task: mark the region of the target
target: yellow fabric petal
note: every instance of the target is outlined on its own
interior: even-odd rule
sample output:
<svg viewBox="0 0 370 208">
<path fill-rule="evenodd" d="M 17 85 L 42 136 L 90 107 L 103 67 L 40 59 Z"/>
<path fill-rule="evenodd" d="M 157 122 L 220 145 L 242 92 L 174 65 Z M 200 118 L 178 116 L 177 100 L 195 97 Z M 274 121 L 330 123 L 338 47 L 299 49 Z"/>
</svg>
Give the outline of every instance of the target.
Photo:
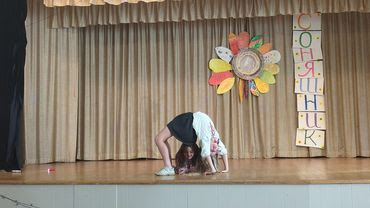
<svg viewBox="0 0 370 208">
<path fill-rule="evenodd" d="M 223 60 L 219 59 L 211 59 L 209 63 L 209 67 L 213 72 L 217 73 L 221 72 L 230 71 L 232 68 L 232 66 L 228 63 Z"/>
<path fill-rule="evenodd" d="M 254 79 L 256 85 L 259 92 L 262 93 L 267 93 L 269 90 L 269 85 L 261 80 L 261 79 L 257 77 L 257 78 Z"/>
<path fill-rule="evenodd" d="M 232 78 L 228 78 L 223 81 L 222 81 L 217 90 L 217 94 L 223 94 L 227 92 L 233 87 L 235 80 L 235 79 L 233 76 Z"/>
<path fill-rule="evenodd" d="M 264 65 L 264 70 L 269 72 L 274 75 L 279 73 L 280 67 L 279 69 L 279 65 L 275 64 L 268 64 L 268 63 Z"/>
<path fill-rule="evenodd" d="M 239 81 L 239 95 L 240 101 L 241 103 L 244 99 L 244 92 L 245 84 L 245 80 L 241 79 Z"/>
</svg>

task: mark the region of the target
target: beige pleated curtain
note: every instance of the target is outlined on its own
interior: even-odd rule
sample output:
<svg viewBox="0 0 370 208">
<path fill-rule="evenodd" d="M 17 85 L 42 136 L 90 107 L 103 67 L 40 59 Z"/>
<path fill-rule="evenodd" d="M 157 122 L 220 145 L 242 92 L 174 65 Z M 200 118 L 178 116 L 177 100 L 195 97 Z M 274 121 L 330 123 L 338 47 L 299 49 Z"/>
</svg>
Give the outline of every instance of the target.
<svg viewBox="0 0 370 208">
<path fill-rule="evenodd" d="M 191 21 L 148 23 L 136 23 L 86 27 L 82 28 L 64 28 L 50 29 L 50 11 L 39 2 L 32 1 L 29 5 L 29 13 L 26 25 L 28 40 L 25 74 L 25 119 L 26 163 L 42 163 L 59 161 L 94 160 L 149 158 L 161 158 L 153 140 L 156 134 L 177 114 L 190 111 L 203 111 L 211 116 L 225 143 L 231 158 L 314 157 L 318 156 L 343 157 L 369 156 L 370 98 L 369 70 L 370 26 L 370 14 L 354 12 L 322 15 L 322 45 L 324 60 L 325 94 L 327 119 L 326 146 L 324 150 L 295 147 L 295 135 L 297 126 L 296 97 L 294 93 L 294 75 L 292 55 L 292 15 L 267 17 L 214 19 Z M 211 73 L 207 66 L 210 59 L 217 57 L 213 49 L 217 46 L 227 46 L 227 33 L 249 31 L 252 35 L 262 34 L 266 41 L 273 43 L 273 47 L 281 52 L 282 58 L 276 85 L 271 85 L 269 93 L 258 98 L 250 97 L 243 103 L 239 103 L 236 86 L 226 95 L 216 95 L 216 89 L 206 83 Z M 175 139 L 171 139 L 172 155 L 180 145 Z"/>
<path fill-rule="evenodd" d="M 82 6 L 101 5 L 109 4 L 114 5 L 119 5 L 125 3 L 136 3 L 143 2 L 147 3 L 156 2 L 162 2 L 166 0 L 44 0 L 44 5 L 48 7 L 54 7 L 73 6 Z"/>
<path fill-rule="evenodd" d="M 370 0 L 165 0 L 167 1 L 148 3 L 140 2 L 136 4 L 123 4 L 116 6 L 107 4 L 102 6 L 74 7 L 58 7 L 50 8 L 49 26 L 56 28 L 67 27 L 84 27 L 94 25 L 115 25 L 121 23 L 148 23 L 171 22 L 208 20 L 216 20 L 233 18 L 260 17 L 267 17 L 281 15 L 289 15 L 303 13 L 313 13 L 317 12 L 324 13 L 357 12 L 370 12 Z"/>
</svg>

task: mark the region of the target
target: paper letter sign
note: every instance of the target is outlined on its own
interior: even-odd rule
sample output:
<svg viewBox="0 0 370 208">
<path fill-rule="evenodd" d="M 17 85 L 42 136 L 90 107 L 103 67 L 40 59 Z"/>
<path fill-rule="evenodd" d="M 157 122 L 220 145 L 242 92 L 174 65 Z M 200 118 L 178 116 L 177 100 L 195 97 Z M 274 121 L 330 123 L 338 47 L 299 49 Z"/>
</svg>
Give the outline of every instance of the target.
<svg viewBox="0 0 370 208">
<path fill-rule="evenodd" d="M 296 63 L 295 66 L 295 77 L 296 79 L 301 78 L 323 78 L 323 66 L 322 61 L 306 61 L 308 62 Z"/>
<path fill-rule="evenodd" d="M 317 60 L 322 59 L 322 52 L 321 48 L 293 48 L 293 54 L 294 62 L 297 63 L 313 60 Z"/>
<path fill-rule="evenodd" d="M 299 112 L 298 115 L 298 128 L 301 129 L 322 129 L 322 130 L 326 129 L 325 113 L 311 112 Z"/>
<path fill-rule="evenodd" d="M 293 48 L 321 48 L 321 31 L 293 31 Z"/>
<path fill-rule="evenodd" d="M 298 126 L 296 138 L 296 145 L 300 146 L 320 148 L 324 148 L 325 138 L 326 122 L 324 93 L 323 56 L 321 46 L 321 17 L 320 13 L 310 14 L 301 13 L 303 14 L 293 15 L 293 36 L 292 45 L 294 65 L 295 83 L 295 89 L 294 91 L 297 95 Z"/>
<path fill-rule="evenodd" d="M 310 111 L 312 112 L 325 111 L 324 98 L 322 95 L 306 94 L 298 94 L 297 97 L 297 110 L 300 111 Z"/>
<path fill-rule="evenodd" d="M 305 78 L 301 79 L 296 79 L 295 82 L 295 93 L 299 93 L 306 94 L 310 93 L 313 94 L 317 94 L 322 95 L 323 93 L 323 86 L 324 88 L 323 78 Z"/>
<path fill-rule="evenodd" d="M 294 15 L 293 18 L 293 30 L 321 30 L 321 15 L 320 13 L 317 13 L 313 14 L 302 14 Z"/>
<path fill-rule="evenodd" d="M 297 129 L 296 138 L 296 145 L 299 146 L 314 147 L 323 149 L 324 148 L 325 132 L 326 131 L 316 130 L 303 130 Z"/>
</svg>

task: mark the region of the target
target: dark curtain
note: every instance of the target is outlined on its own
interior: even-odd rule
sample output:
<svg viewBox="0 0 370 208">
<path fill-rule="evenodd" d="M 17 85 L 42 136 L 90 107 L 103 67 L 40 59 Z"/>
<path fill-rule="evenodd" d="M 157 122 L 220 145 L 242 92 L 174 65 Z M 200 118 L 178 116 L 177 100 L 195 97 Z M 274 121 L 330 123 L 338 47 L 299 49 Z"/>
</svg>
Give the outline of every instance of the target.
<svg viewBox="0 0 370 208">
<path fill-rule="evenodd" d="M 21 152 L 20 131 L 20 123 L 23 101 L 24 73 L 25 54 L 26 44 L 25 20 L 27 15 L 27 9 L 26 0 L 0 0 L 0 26 L 2 30 L 0 34 L 0 119 L 0 170 L 6 170 L 8 171 L 20 169 L 22 164 L 22 159 L 18 156 L 23 154 Z"/>
</svg>

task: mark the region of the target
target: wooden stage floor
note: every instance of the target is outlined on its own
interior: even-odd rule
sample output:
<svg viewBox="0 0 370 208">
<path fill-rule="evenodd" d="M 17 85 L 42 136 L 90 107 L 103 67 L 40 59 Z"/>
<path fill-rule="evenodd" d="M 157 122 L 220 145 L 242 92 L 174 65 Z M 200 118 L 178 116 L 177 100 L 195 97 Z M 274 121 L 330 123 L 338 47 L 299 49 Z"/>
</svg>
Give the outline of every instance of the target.
<svg viewBox="0 0 370 208">
<path fill-rule="evenodd" d="M 370 158 L 304 158 L 300 159 L 254 159 L 230 160 L 230 172 L 207 176 L 199 174 L 195 174 L 170 176 L 155 176 L 153 173 L 162 167 L 162 160 L 142 160 L 120 161 L 88 161 L 72 163 L 59 163 L 36 165 L 28 165 L 23 169 L 21 173 L 9 173 L 4 171 L 0 171 L 0 184 L 348 184 L 360 184 L 370 184 Z M 48 173 L 48 168 L 53 168 L 56 170 Z"/>
</svg>

